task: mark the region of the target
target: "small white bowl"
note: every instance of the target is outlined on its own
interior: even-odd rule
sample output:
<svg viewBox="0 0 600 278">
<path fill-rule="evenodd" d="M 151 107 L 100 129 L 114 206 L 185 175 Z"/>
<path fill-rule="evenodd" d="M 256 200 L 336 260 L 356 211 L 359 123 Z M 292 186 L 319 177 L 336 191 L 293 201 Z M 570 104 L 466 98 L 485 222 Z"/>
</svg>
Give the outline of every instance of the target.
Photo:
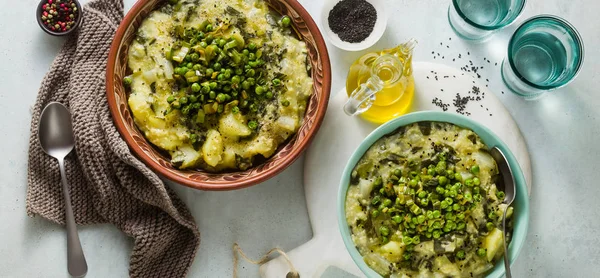
<svg viewBox="0 0 600 278">
<path fill-rule="evenodd" d="M 384 6 L 383 0 L 365 0 L 373 5 L 377 13 L 377 19 L 372 32 L 366 39 L 358 43 L 351 43 L 341 40 L 338 35 L 333 32 L 330 27 L 328 21 L 329 13 L 337 3 L 341 2 L 343 0 L 325 0 L 323 6 L 321 17 L 321 21 L 323 29 L 322 31 L 332 44 L 341 49 L 349 51 L 358 51 L 366 49 L 374 45 L 382 36 L 387 26 L 387 15 Z"/>
</svg>

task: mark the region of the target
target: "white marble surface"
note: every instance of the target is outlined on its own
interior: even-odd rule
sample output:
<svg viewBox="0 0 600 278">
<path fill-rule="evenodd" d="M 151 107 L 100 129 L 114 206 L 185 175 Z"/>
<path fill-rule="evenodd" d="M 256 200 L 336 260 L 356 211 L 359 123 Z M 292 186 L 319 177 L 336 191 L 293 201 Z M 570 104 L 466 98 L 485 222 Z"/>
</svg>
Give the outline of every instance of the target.
<svg viewBox="0 0 600 278">
<path fill-rule="evenodd" d="M 534 180 L 531 201 L 531 219 L 528 239 L 514 268 L 515 277 L 597 277 L 600 272 L 600 240 L 596 233 L 600 228 L 600 204 L 596 201 L 600 195 L 600 166 L 596 159 L 600 156 L 600 99 L 598 91 L 600 87 L 600 35 L 598 31 L 600 2 L 593 0 L 530 0 L 518 23 L 535 14 L 548 13 L 564 17 L 576 26 L 583 36 L 586 46 L 586 62 L 578 79 L 569 86 L 535 102 L 526 102 L 507 92 L 500 78 L 499 68 L 487 67 L 482 73 L 490 79 L 491 90 L 506 93 L 497 95 L 514 117 L 525 137 L 531 155 Z M 0 277 L 67 277 L 65 258 L 65 239 L 63 229 L 38 218 L 30 219 L 25 216 L 24 203 L 30 114 L 29 109 L 34 102 L 40 81 L 61 46 L 62 39 L 49 37 L 38 28 L 34 14 L 37 0 L 2 1 L 0 6 L 0 109 L 4 116 L 1 120 L 0 153 L 4 156 L 0 162 L 0 243 Z M 193 192 L 178 187 L 177 191 L 190 206 L 202 232 L 202 243 L 189 277 L 231 277 L 232 256 L 230 249 L 234 241 L 239 242 L 249 255 L 257 257 L 275 245 L 289 250 L 312 238 L 302 187 L 302 158 L 278 177 L 263 184 L 236 192 Z M 480 64 L 485 56 L 494 62 L 502 59 L 508 37 L 517 26 L 510 26 L 484 44 L 477 45 L 457 39 L 447 24 L 446 11 L 449 0 L 387 0 L 389 20 L 388 30 L 375 48 L 389 47 L 412 36 L 420 41 L 414 60 L 439 62 L 441 57 L 433 59 L 431 52 L 439 52 L 446 57 L 441 62 L 456 67 L 464 66 L 448 58 L 470 50 L 472 60 Z M 133 243 L 111 226 L 99 225 L 81 228 L 81 237 L 90 267 L 89 277 L 122 277 L 127 275 L 128 255 Z M 329 46 L 333 69 L 333 93 L 343 89 L 347 69 L 351 62 L 362 54 L 344 52 Z M 318 0 L 299 0 L 315 18 L 319 18 L 322 2 Z M 242 263 L 241 277 L 258 277 L 258 267 Z M 332 276 L 344 277 L 343 273 L 331 269 Z M 125 0 L 128 9 L 134 0 Z"/>
</svg>

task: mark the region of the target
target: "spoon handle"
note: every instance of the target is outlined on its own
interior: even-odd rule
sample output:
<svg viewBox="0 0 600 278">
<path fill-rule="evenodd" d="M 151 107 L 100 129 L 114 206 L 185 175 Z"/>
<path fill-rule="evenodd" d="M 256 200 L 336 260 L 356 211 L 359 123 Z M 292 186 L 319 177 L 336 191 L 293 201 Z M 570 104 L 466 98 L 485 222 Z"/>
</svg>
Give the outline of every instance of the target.
<svg viewBox="0 0 600 278">
<path fill-rule="evenodd" d="M 67 237 L 67 249 L 68 271 L 71 276 L 76 277 L 83 277 L 87 272 L 88 267 L 86 261 L 79 238 L 73 212 L 69 191 L 69 187 L 67 182 L 63 159 L 58 159 L 61 176 L 61 180 L 65 202 L 65 206 Z"/>
<path fill-rule="evenodd" d="M 510 267 L 510 264 L 508 256 L 508 251 L 506 239 L 506 214 L 509 206 L 507 206 L 504 210 L 503 215 L 503 219 L 502 223 L 503 227 L 503 235 L 504 255 L 505 275 L 506 278 L 512 278 Z"/>
</svg>

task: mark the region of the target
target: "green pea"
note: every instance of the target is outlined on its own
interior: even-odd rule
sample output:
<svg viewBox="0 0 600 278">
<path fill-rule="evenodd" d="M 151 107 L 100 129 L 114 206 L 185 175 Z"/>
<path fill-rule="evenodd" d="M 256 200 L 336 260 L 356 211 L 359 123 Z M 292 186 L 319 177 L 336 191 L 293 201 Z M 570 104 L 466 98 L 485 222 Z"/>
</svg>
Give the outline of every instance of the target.
<svg viewBox="0 0 600 278">
<path fill-rule="evenodd" d="M 226 79 L 232 78 L 231 77 L 231 72 L 227 70 L 223 73 L 223 74 L 225 78 Z"/>
<path fill-rule="evenodd" d="M 253 112 L 257 112 L 258 110 L 258 106 L 255 104 L 251 104 L 249 107 L 249 109 Z"/>
<path fill-rule="evenodd" d="M 202 86 L 202 93 L 204 94 L 208 94 L 210 91 L 210 87 L 208 86 Z"/>
<path fill-rule="evenodd" d="M 416 187 L 418 184 L 418 180 L 416 179 L 411 179 L 408 183 L 409 186 L 412 187 Z"/>
<path fill-rule="evenodd" d="M 194 65 L 194 64 L 190 62 L 191 63 L 187 63 L 186 67 L 188 68 L 188 71 L 192 69 Z"/>
<path fill-rule="evenodd" d="M 420 224 L 424 223 L 425 221 L 425 216 L 423 215 L 419 215 L 417 218 L 417 222 Z"/>
<path fill-rule="evenodd" d="M 495 225 L 493 223 L 489 222 L 486 223 L 486 228 L 488 231 L 492 231 L 495 227 Z"/>
<path fill-rule="evenodd" d="M 198 92 L 201 90 L 201 86 L 197 83 L 193 83 L 191 86 L 192 91 L 197 93 Z"/>
<path fill-rule="evenodd" d="M 198 99 L 195 95 L 191 95 L 190 97 L 189 95 L 189 100 L 191 103 L 195 103 L 199 100 Z"/>
<path fill-rule="evenodd" d="M 196 39 L 201 40 L 205 37 L 205 36 L 204 32 L 200 31 L 198 31 L 198 33 L 196 35 Z"/>
<path fill-rule="evenodd" d="M 233 76 L 231 80 L 232 83 L 235 84 L 239 84 L 241 80 L 240 76 L 236 76 L 238 75 L 234 76 Z"/>
<path fill-rule="evenodd" d="M 190 106 L 186 106 L 180 111 L 185 115 L 189 114 L 190 110 Z"/>
<path fill-rule="evenodd" d="M 200 64 L 196 64 L 193 66 L 193 70 L 198 71 L 199 71 L 203 68 L 202 67 Z"/>
<path fill-rule="evenodd" d="M 207 44 L 211 44 L 214 39 L 214 36 L 211 34 L 208 35 L 208 37 L 207 35 L 205 40 Z"/>
<path fill-rule="evenodd" d="M 272 80 L 272 84 L 275 86 L 279 86 L 281 84 L 281 80 L 276 78 Z"/>
<path fill-rule="evenodd" d="M 191 60 L 194 62 L 198 62 L 200 57 L 199 56 L 197 53 L 193 53 L 192 55 L 191 53 Z"/>
<path fill-rule="evenodd" d="M 456 257 L 460 259 L 464 259 L 465 257 L 465 251 L 461 250 L 460 250 L 456 253 Z"/>
<path fill-rule="evenodd" d="M 242 52 L 242 55 L 247 56 L 249 56 L 249 52 L 250 53 L 248 49 L 244 49 Z"/>
<path fill-rule="evenodd" d="M 472 201 L 472 194 L 468 192 L 467 191 L 464 195 L 464 197 L 467 201 L 471 202 L 469 201 Z"/>
<path fill-rule="evenodd" d="M 504 200 L 505 198 L 505 193 L 502 191 L 498 191 L 497 190 L 496 195 L 499 200 Z"/>
<path fill-rule="evenodd" d="M 474 184 L 472 179 L 468 179 L 466 180 L 465 181 L 465 185 L 468 187 L 473 187 Z"/>
<path fill-rule="evenodd" d="M 407 236 L 403 236 L 402 239 L 404 244 L 407 245 L 412 244 L 412 238 L 411 238 Z"/>
<path fill-rule="evenodd" d="M 205 32 L 212 32 L 213 30 L 213 28 L 212 24 L 209 24 L 205 26 Z"/>
<path fill-rule="evenodd" d="M 488 214 L 488 218 L 492 220 L 494 220 L 498 217 L 497 216 L 495 212 L 491 212 Z"/>
<path fill-rule="evenodd" d="M 462 222 L 462 221 L 458 223 L 456 229 L 459 230 L 463 230 L 467 227 L 466 226 L 465 222 Z"/>
<path fill-rule="evenodd" d="M 197 140 L 197 134 L 190 134 L 189 138 L 192 143 L 195 143 Z"/>
<path fill-rule="evenodd" d="M 454 175 L 454 179 L 458 181 L 462 181 L 462 175 L 459 173 L 455 173 Z"/>
<path fill-rule="evenodd" d="M 253 69 L 248 69 L 246 72 L 246 76 L 248 77 L 252 77 L 255 76 L 255 70 Z"/>
<path fill-rule="evenodd" d="M 475 166 L 472 166 L 470 170 L 471 172 L 472 173 L 476 175 L 480 172 L 480 169 L 478 165 L 473 165 Z"/>
<path fill-rule="evenodd" d="M 184 96 L 185 97 L 181 97 L 179 100 L 180 104 L 184 104 L 184 105 L 188 103 L 188 98 Z"/>
<path fill-rule="evenodd" d="M 201 41 L 203 42 L 199 42 L 201 43 L 199 44 L 201 48 L 205 48 L 209 45 L 204 41 Z"/>
<path fill-rule="evenodd" d="M 227 99 L 226 95 L 222 93 L 219 93 L 216 97 L 217 102 L 222 103 L 226 101 Z"/>
<path fill-rule="evenodd" d="M 377 218 L 379 216 L 380 212 L 380 211 L 375 209 L 375 211 L 374 209 L 371 213 L 372 218 Z"/>
<path fill-rule="evenodd" d="M 255 121 L 249 121 L 248 123 L 248 127 L 253 130 L 257 128 L 258 127 L 258 123 Z"/>
<path fill-rule="evenodd" d="M 427 169 L 427 174 L 431 176 L 434 176 L 436 173 L 435 169 L 431 168 Z"/>
<path fill-rule="evenodd" d="M 216 72 L 217 71 L 221 70 L 222 67 L 220 63 L 218 62 L 217 62 L 213 64 L 213 68 Z"/>
<path fill-rule="evenodd" d="M 265 91 L 264 87 L 260 86 L 257 86 L 255 89 L 255 93 L 258 95 L 260 95 L 264 93 Z"/>
<path fill-rule="evenodd" d="M 448 181 L 446 177 L 444 176 L 438 176 L 438 181 L 439 185 L 443 185 L 442 186 L 447 184 Z"/>
<path fill-rule="evenodd" d="M 132 84 L 133 80 L 131 76 L 127 76 L 123 78 L 123 85 L 126 86 L 130 86 Z"/>
<path fill-rule="evenodd" d="M 233 110 L 231 110 L 233 114 L 235 114 L 239 113 L 240 110 L 239 107 L 236 106 L 231 109 Z"/>
<path fill-rule="evenodd" d="M 441 209 L 446 209 L 449 205 L 445 200 L 443 201 L 441 201 L 440 206 Z"/>
<path fill-rule="evenodd" d="M 250 61 L 254 61 L 256 58 L 255 54 L 253 53 L 249 53 L 248 60 Z"/>
<path fill-rule="evenodd" d="M 244 90 L 246 90 L 250 89 L 250 85 L 251 86 L 249 82 L 247 81 L 243 81 L 241 85 Z"/>
<path fill-rule="evenodd" d="M 220 39 L 218 43 L 219 47 L 222 48 L 224 47 L 227 42 L 225 41 L 227 40 L 221 39 Z"/>
<path fill-rule="evenodd" d="M 390 207 L 392 205 L 392 201 L 391 200 L 386 198 L 386 200 L 385 198 L 382 204 L 386 207 Z"/>
<path fill-rule="evenodd" d="M 238 67 L 235 71 L 235 74 L 239 76 L 243 74 L 243 69 L 239 68 Z"/>
<path fill-rule="evenodd" d="M 216 97 L 216 92 L 214 91 L 210 91 L 209 96 L 210 99 L 215 99 Z"/>
<path fill-rule="evenodd" d="M 477 186 L 481 184 L 479 183 L 481 183 L 479 178 L 478 177 L 474 177 L 473 180 L 473 184 Z"/>
<path fill-rule="evenodd" d="M 224 74 L 220 74 L 217 76 L 217 80 L 222 81 L 225 79 L 225 75 Z"/>
<path fill-rule="evenodd" d="M 381 226 L 379 229 L 379 233 L 383 236 L 388 236 L 389 234 L 389 228 L 385 226 Z"/>
<path fill-rule="evenodd" d="M 477 255 L 481 257 L 485 257 L 487 252 L 486 251 L 484 248 L 479 248 L 477 251 Z"/>
<path fill-rule="evenodd" d="M 433 213 L 432 212 L 434 218 L 440 218 L 441 216 L 441 212 L 438 210 L 434 210 Z"/>
<path fill-rule="evenodd" d="M 214 82 L 210 82 L 209 85 L 210 89 L 215 89 L 218 85 L 217 83 L 213 81 Z"/>
<path fill-rule="evenodd" d="M 396 215 L 392 217 L 392 222 L 393 220 L 396 224 L 400 224 L 402 222 L 402 218 L 398 215 Z"/>
<path fill-rule="evenodd" d="M 442 233 L 438 230 L 434 230 L 432 234 L 433 238 L 436 239 L 440 238 L 441 234 Z"/>
<path fill-rule="evenodd" d="M 167 98 L 167 102 L 170 104 L 175 101 L 175 97 L 173 96 L 168 96 Z"/>
<path fill-rule="evenodd" d="M 265 95 L 266 98 L 268 99 L 272 99 L 273 97 L 273 93 L 271 91 L 267 91 Z"/>
<path fill-rule="evenodd" d="M 223 113 L 224 109 L 224 108 L 223 104 L 219 104 L 218 107 L 217 112 L 219 113 Z"/>
<path fill-rule="evenodd" d="M 418 197 L 421 198 L 425 198 L 427 196 L 427 192 L 425 191 L 421 191 L 418 193 Z"/>
<path fill-rule="evenodd" d="M 453 202 L 452 198 L 448 198 L 450 197 L 447 198 L 446 197 L 444 201 L 449 205 L 452 205 L 453 203 Z"/>
<path fill-rule="evenodd" d="M 461 206 L 457 203 L 456 202 L 453 206 L 453 210 L 455 211 L 459 211 L 461 208 Z"/>
<path fill-rule="evenodd" d="M 286 107 L 290 105 L 290 102 L 288 100 L 284 100 L 281 102 L 282 106 Z"/>
<path fill-rule="evenodd" d="M 251 51 L 255 51 L 257 47 L 258 46 L 254 43 L 250 43 L 249 45 L 248 43 L 248 49 Z"/>
<path fill-rule="evenodd" d="M 282 17 L 281 22 L 282 26 L 287 28 L 288 27 L 290 26 L 291 22 L 291 21 L 290 17 L 286 15 Z"/>
</svg>

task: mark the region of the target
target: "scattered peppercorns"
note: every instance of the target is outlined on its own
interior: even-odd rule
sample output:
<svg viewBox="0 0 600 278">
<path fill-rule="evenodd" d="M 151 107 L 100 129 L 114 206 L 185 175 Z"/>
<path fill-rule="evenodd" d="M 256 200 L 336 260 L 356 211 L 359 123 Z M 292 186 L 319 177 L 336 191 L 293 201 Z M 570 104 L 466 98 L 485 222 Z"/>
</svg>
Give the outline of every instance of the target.
<svg viewBox="0 0 600 278">
<path fill-rule="evenodd" d="M 76 3 L 72 0 L 47 0 L 42 6 L 41 19 L 46 28 L 54 32 L 65 32 L 73 28 L 78 18 L 79 14 L 79 10 Z"/>
</svg>

